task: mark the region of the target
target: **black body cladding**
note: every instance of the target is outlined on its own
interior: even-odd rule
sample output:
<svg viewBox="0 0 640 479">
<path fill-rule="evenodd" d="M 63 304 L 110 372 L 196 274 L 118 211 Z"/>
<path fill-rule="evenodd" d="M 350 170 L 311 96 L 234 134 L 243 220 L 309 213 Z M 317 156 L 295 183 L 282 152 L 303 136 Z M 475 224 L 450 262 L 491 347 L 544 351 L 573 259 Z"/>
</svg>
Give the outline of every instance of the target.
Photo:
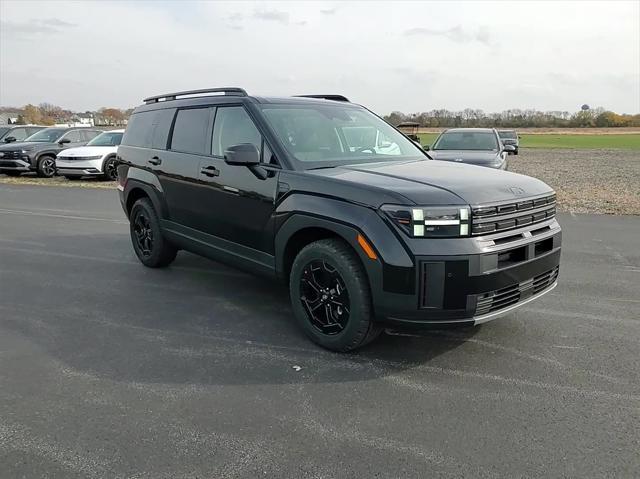
<svg viewBox="0 0 640 479">
<path fill-rule="evenodd" d="M 555 219 L 555 192 L 541 181 L 509 172 L 431 159 L 429 154 L 396 138 L 397 148 L 414 148 L 410 154 L 391 158 L 379 153 L 395 147 L 388 141 L 379 141 L 380 147 L 359 147 L 366 155 L 352 162 L 329 162 L 309 170 L 292 151 L 292 145 L 302 149 L 302 142 L 288 144 L 265 113 L 265 108 L 340 108 L 371 116 L 369 111 L 338 96 L 274 98 L 252 97 L 239 88 L 176 93 L 149 98 L 133 113 L 118 151 L 120 199 L 127 216 L 139 198 L 147 198 L 158 216 L 163 237 L 177 247 L 287 282 L 296 256 L 307 244 L 328 239 L 337 240 L 348 246 L 361 265 L 370 293 L 371 309 L 376 321 L 400 327 L 423 327 L 433 324 L 472 324 L 491 319 L 496 312 L 506 311 L 555 287 L 562 235 Z M 411 234 L 380 208 L 384 205 L 397 205 L 415 216 L 416 207 L 426 215 L 443 207 L 460 214 L 464 227 L 456 237 L 429 238 L 430 222 L 425 219 L 424 234 Z M 540 289 L 541 276 L 556 270 L 553 280 Z M 509 299 L 501 303 L 505 288 L 514 288 Z M 305 143 L 305 155 L 321 156 Z M 242 158 L 242 164 L 229 164 L 230 158 Z M 180 95 L 203 95 L 183 99 Z M 363 247 L 361 237 L 370 248 Z"/>
</svg>

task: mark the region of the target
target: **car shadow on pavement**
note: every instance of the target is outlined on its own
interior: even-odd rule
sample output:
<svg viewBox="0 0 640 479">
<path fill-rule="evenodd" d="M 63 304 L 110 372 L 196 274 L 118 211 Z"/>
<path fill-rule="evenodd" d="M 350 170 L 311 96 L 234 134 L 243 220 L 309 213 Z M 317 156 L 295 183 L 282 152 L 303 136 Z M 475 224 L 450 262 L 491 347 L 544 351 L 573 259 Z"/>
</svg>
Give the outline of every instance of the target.
<svg viewBox="0 0 640 479">
<path fill-rule="evenodd" d="M 125 382 L 202 385 L 283 384 L 359 381 L 377 378 L 432 361 L 437 356 L 454 350 L 477 332 L 477 328 L 457 330 L 455 336 L 434 331 L 411 336 L 385 335 L 361 350 L 347 354 L 332 353 L 312 344 L 294 323 L 286 288 L 275 281 L 248 274 L 184 252 L 166 269 L 148 269 L 139 264 L 132 252 L 126 235 L 95 235 L 99 248 L 89 238 L 83 237 L 100 256 L 92 257 L 73 247 L 79 237 L 56 237 L 49 250 L 32 256 L 23 253 L 9 260 L 11 272 L 4 295 L 19 295 L 21 291 L 41 289 L 29 302 L 4 303 L 0 308 L 0 328 L 8 328 L 30 340 L 69 371 Z"/>
</svg>

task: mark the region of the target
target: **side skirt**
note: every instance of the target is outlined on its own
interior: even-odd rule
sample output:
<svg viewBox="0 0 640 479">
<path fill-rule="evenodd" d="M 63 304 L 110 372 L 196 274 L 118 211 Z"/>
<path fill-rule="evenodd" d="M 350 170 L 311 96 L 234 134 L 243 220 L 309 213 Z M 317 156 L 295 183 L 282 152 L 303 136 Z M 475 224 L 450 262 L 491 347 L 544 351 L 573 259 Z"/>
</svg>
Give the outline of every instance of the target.
<svg viewBox="0 0 640 479">
<path fill-rule="evenodd" d="M 161 220 L 161 228 L 165 238 L 180 248 L 210 259 L 224 263 L 255 274 L 271 277 L 276 277 L 275 264 L 275 259 L 272 255 L 211 235 L 202 232 L 167 220 Z"/>
</svg>

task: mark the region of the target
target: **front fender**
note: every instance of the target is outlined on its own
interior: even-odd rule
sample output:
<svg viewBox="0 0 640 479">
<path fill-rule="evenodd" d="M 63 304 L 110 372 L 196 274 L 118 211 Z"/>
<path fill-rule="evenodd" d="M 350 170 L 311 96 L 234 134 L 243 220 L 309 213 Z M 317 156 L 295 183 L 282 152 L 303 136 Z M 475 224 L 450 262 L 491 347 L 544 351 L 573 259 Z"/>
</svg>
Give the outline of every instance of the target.
<svg viewBox="0 0 640 479">
<path fill-rule="evenodd" d="M 276 226 L 275 243 L 274 247 L 277 274 L 281 277 L 285 276 L 285 249 L 290 239 L 298 232 L 306 228 L 320 228 L 330 231 L 339 236 L 351 246 L 360 258 L 369 278 L 372 291 L 381 290 L 403 293 L 412 293 L 415 288 L 414 262 L 395 232 L 388 226 L 376 210 L 363 206 L 336 199 L 306 194 L 295 194 L 288 197 L 278 206 L 275 216 L 281 220 Z M 362 234 L 374 249 L 377 256 L 377 260 L 371 260 L 357 243 L 358 232 Z M 380 295 L 373 294 L 374 298 Z"/>
</svg>

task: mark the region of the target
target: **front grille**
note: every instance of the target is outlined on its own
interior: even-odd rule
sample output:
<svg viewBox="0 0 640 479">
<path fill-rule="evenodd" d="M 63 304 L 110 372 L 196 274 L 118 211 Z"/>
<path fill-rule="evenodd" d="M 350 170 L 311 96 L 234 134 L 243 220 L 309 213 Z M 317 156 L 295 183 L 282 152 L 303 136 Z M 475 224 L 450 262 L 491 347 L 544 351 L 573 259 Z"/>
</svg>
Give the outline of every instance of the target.
<svg viewBox="0 0 640 479">
<path fill-rule="evenodd" d="M 476 306 L 476 316 L 481 315 L 497 311 L 517 303 L 521 300 L 541 292 L 554 284 L 557 279 L 560 268 L 556 266 L 554 269 L 523 282 L 498 290 L 488 292 L 478 296 Z"/>
<path fill-rule="evenodd" d="M 548 196 L 515 202 L 504 203 L 496 205 L 478 206 L 472 208 L 472 226 L 471 231 L 472 235 L 482 235 L 514 229 L 543 221 L 547 219 L 555 217 L 556 209 L 556 196 L 554 194 Z"/>
<path fill-rule="evenodd" d="M 22 155 L 21 151 L 2 151 L 3 155 L 0 159 L 21 159 Z"/>
</svg>

